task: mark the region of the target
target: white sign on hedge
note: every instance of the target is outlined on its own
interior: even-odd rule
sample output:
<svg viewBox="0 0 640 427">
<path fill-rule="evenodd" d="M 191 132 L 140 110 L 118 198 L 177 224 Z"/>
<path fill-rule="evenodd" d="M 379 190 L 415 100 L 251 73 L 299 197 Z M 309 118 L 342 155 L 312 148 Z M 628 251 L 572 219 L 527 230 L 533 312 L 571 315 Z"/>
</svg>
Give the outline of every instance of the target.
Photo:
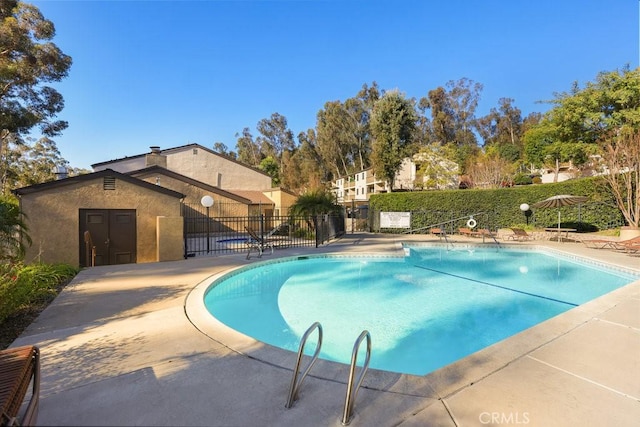
<svg viewBox="0 0 640 427">
<path fill-rule="evenodd" d="M 410 229 L 411 212 L 380 212 L 380 228 L 391 228 L 396 229 L 403 228 Z"/>
</svg>

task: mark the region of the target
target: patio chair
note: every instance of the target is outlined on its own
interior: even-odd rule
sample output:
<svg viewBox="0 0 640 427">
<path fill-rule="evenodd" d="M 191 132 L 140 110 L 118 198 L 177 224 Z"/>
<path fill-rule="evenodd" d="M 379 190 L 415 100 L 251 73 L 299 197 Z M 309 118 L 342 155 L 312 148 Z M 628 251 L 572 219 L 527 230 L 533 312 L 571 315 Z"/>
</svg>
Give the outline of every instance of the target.
<svg viewBox="0 0 640 427">
<path fill-rule="evenodd" d="M 4 426 L 25 425 L 36 425 L 38 410 L 40 386 L 40 354 L 37 346 L 23 346 L 0 351 L 0 425 Z M 26 397 L 29 397 L 29 401 L 23 414 L 20 410 Z M 31 397 L 27 395 L 30 383 L 32 386 Z"/>
<path fill-rule="evenodd" d="M 265 248 L 270 248 L 272 255 L 274 250 L 273 243 L 268 240 L 270 239 L 265 239 L 258 236 L 257 233 L 248 227 L 245 226 L 245 228 L 250 237 L 251 238 L 247 239 L 248 251 L 246 259 L 249 259 L 252 249 L 255 249 L 259 253 L 258 257 L 260 258 L 264 252 Z"/>
<path fill-rule="evenodd" d="M 527 233 L 524 229 L 518 228 L 511 228 L 514 234 L 510 234 L 505 236 L 505 240 L 524 241 L 533 239 L 533 236 Z"/>
</svg>

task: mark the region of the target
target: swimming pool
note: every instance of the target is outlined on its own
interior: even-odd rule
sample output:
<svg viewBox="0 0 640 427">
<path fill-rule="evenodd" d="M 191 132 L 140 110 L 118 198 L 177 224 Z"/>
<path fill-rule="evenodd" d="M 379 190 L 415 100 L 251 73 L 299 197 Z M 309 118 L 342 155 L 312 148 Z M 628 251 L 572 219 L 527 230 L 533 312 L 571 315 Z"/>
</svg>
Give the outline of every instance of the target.
<svg viewBox="0 0 640 427">
<path fill-rule="evenodd" d="M 464 249 L 422 248 L 406 248 L 406 257 L 341 256 L 299 257 L 258 264 L 238 270 L 215 281 L 206 292 L 204 298 L 208 311 L 231 328 L 264 342 L 296 352 L 301 334 L 315 321 L 320 321 L 324 328 L 323 358 L 348 364 L 354 340 L 364 328 L 371 332 L 373 347 L 370 367 L 388 371 L 423 375 L 457 360 L 636 279 L 632 274 L 587 265 L 529 250 Z M 314 349 L 313 335 L 307 348 Z"/>
</svg>

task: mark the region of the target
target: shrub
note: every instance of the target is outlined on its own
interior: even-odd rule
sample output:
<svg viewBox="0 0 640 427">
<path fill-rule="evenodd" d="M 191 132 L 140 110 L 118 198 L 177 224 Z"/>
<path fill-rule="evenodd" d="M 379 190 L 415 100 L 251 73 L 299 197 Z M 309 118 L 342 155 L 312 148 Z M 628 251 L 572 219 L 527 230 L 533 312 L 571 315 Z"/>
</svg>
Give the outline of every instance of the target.
<svg viewBox="0 0 640 427">
<path fill-rule="evenodd" d="M 76 275 L 79 270 L 67 264 L 37 264 L 25 265 L 19 262 L 0 265 L 0 323 L 15 313 L 46 302 L 57 294 L 59 286 L 65 283 Z"/>
<path fill-rule="evenodd" d="M 411 228 L 416 229 L 450 221 L 454 231 L 467 221 L 469 215 L 476 215 L 479 228 L 495 229 L 525 222 L 525 217 L 519 207 L 523 202 L 530 205 L 554 195 L 569 194 L 588 197 L 590 199 L 580 206 L 564 207 L 560 208 L 563 224 L 578 223 L 581 231 L 602 230 L 622 225 L 624 220 L 620 211 L 616 206 L 610 191 L 602 191 L 602 178 L 594 177 L 536 186 L 522 186 L 498 189 L 485 189 L 449 190 L 422 192 L 375 194 L 371 196 L 369 213 L 373 231 L 378 231 L 376 217 L 380 211 L 393 212 L 411 212 Z M 558 209 L 532 209 L 533 214 L 529 219 L 530 225 L 540 228 L 557 226 Z"/>
<path fill-rule="evenodd" d="M 517 185 L 529 185 L 533 183 L 531 176 L 527 174 L 519 173 L 514 178 L 514 184 Z"/>
</svg>

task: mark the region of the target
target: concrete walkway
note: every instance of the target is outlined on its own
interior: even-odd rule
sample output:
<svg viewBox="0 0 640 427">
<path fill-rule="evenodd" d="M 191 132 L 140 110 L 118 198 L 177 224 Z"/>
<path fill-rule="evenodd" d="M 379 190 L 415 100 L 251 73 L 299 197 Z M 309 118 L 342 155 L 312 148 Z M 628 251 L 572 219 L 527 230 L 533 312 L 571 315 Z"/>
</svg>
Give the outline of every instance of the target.
<svg viewBox="0 0 640 427">
<path fill-rule="evenodd" d="M 194 258 L 176 262 L 98 267 L 83 270 L 12 346 L 37 344 L 42 350 L 42 383 L 39 425 L 339 426 L 344 404 L 348 366 L 320 361 L 301 387 L 300 398 L 291 410 L 284 407 L 296 355 L 204 324 L 192 302 L 205 279 L 234 267 L 248 264 L 244 254 Z M 640 280 L 626 286 L 423 377 L 369 370 L 358 394 L 351 426 L 466 426 L 489 425 L 572 426 L 637 426 L 640 419 Z M 400 241 L 430 239 L 423 236 L 383 236 L 365 234 L 348 236 L 322 249 L 281 249 L 263 259 L 321 252 L 398 252 Z M 640 258 L 605 250 L 591 250 L 578 243 L 533 242 L 558 250 L 640 271 Z"/>
</svg>

